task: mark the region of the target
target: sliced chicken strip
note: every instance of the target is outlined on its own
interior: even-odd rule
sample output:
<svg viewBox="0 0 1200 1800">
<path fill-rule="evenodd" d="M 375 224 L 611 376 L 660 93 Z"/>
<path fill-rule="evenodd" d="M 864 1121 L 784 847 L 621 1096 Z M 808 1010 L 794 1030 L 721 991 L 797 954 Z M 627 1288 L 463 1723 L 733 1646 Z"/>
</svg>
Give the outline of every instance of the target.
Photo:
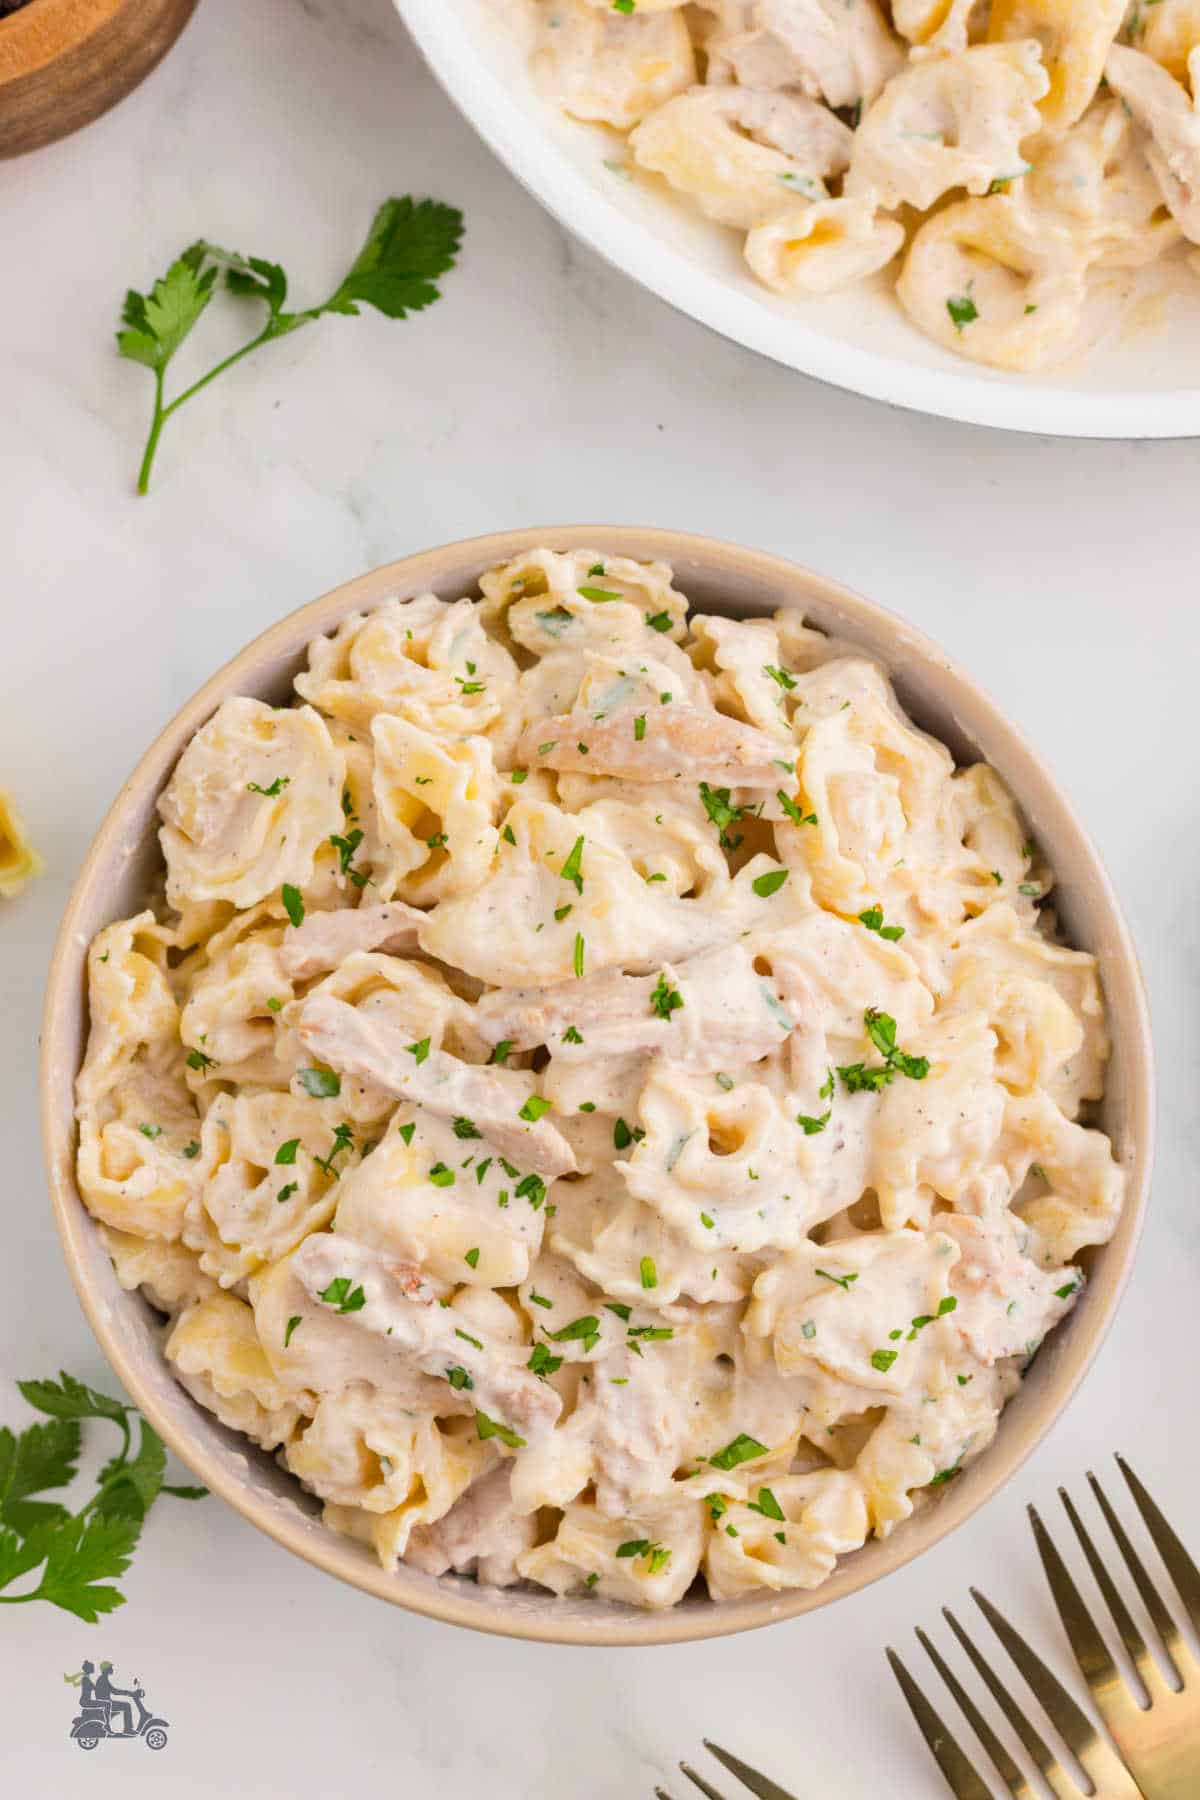
<svg viewBox="0 0 1200 1800">
<path fill-rule="evenodd" d="M 520 1579 L 515 1558 L 535 1543 L 538 1529 L 536 1515 L 514 1516 L 511 1489 L 512 1462 L 506 1460 L 476 1481 L 441 1519 L 428 1526 L 417 1526 L 410 1539 L 404 1560 L 433 1575 L 442 1575 L 451 1569 L 464 1574 L 473 1568 L 482 1584 L 507 1587 Z"/>
<path fill-rule="evenodd" d="M 633 781 L 656 782 L 665 780 L 726 782 L 743 787 L 776 787 L 779 781 L 778 742 L 752 726 L 717 713 L 674 702 L 637 713 L 628 709 L 599 720 L 589 713 L 575 712 L 537 721 L 526 729 L 519 743 L 517 757 L 530 767 L 612 776 Z"/>
<path fill-rule="evenodd" d="M 305 1290 L 346 1320 L 348 1328 L 390 1338 L 393 1348 L 409 1353 L 422 1373 L 448 1377 L 450 1369 L 466 1371 L 459 1388 L 468 1389 L 475 1407 L 530 1442 L 546 1436 L 552 1429 L 562 1407 L 557 1392 L 524 1369 L 525 1347 L 508 1344 L 486 1345 L 477 1333 L 464 1330 L 455 1308 L 434 1304 L 431 1289 L 413 1279 L 412 1265 L 402 1264 L 339 1234 L 313 1233 L 293 1257 L 292 1268 Z"/>
<path fill-rule="evenodd" d="M 474 1023 L 487 1041 L 507 1039 L 522 1050 L 545 1043 L 556 1054 L 577 1054 L 580 1058 L 640 1051 L 659 1051 L 690 1071 L 711 1073 L 733 1063 L 754 1062 L 778 1049 L 794 1023 L 772 982 L 757 973 L 751 957 L 743 945 L 735 943 L 662 968 L 657 976 L 629 976 L 617 973 L 539 988 L 494 991 L 477 1004 Z M 563 1035 L 573 1027 L 584 1041 L 575 1052 Z"/>
<path fill-rule="evenodd" d="M 1149 55 L 1118 43 L 1111 48 L 1104 68 L 1107 81 L 1148 136 L 1146 155 L 1170 210 L 1189 240 L 1200 244 L 1200 89 L 1194 102 L 1184 87 Z M 1192 51 L 1190 61 L 1194 90 L 1200 77 L 1200 46 Z"/>
<path fill-rule="evenodd" d="M 302 980 L 339 967 L 346 957 L 357 951 L 380 951 L 391 954 L 407 954 L 418 948 L 418 931 L 426 920 L 426 914 L 400 901 L 309 913 L 300 925 L 286 928 L 279 953 L 283 969 L 294 980 Z"/>
<path fill-rule="evenodd" d="M 392 1093 L 415 1102 L 444 1118 L 469 1118 L 494 1148 L 550 1181 L 577 1168 L 574 1155 L 565 1138 L 547 1118 L 525 1119 L 519 1114 L 536 1094 L 535 1082 L 521 1073 L 473 1066 L 444 1051 L 429 1048 L 427 1039 L 415 1044 L 368 1000 L 356 1008 L 324 992 L 305 1001 L 298 1025 L 301 1040 L 315 1058 L 333 1068 L 363 1078 Z"/>
</svg>

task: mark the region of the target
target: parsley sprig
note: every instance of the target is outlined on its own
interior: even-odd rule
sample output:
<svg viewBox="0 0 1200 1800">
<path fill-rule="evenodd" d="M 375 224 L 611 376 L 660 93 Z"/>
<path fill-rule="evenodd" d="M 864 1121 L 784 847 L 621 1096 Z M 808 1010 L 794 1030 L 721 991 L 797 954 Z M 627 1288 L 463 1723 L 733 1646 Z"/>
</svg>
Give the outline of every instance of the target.
<svg viewBox="0 0 1200 1800">
<path fill-rule="evenodd" d="M 263 345 L 286 336 L 326 314 L 357 316 L 360 304 L 368 304 L 388 317 L 401 319 L 434 303 L 440 296 L 434 279 L 454 267 L 463 231 L 462 213 L 442 202 L 390 197 L 377 211 L 364 244 L 345 276 L 323 304 L 297 311 L 287 311 L 288 279 L 282 265 L 257 257 L 245 257 L 200 239 L 184 250 L 146 295 L 131 289 L 126 293 L 117 340 L 119 355 L 144 365 L 154 376 L 154 402 L 151 423 L 137 481 L 137 493 L 146 494 L 160 437 L 168 418 L 225 371 Z M 264 303 L 268 311 L 260 331 L 168 402 L 164 396 L 164 377 L 169 364 L 210 303 L 221 271 L 229 294 Z"/>
<path fill-rule="evenodd" d="M 896 1045 L 897 1026 L 894 1017 L 870 1007 L 864 1014 L 864 1023 L 868 1037 L 884 1059 L 883 1064 L 870 1066 L 860 1063 L 838 1067 L 838 1073 L 849 1092 L 880 1092 L 898 1074 L 914 1080 L 923 1080 L 928 1075 L 930 1064 L 926 1057 L 909 1055 Z"/>
<path fill-rule="evenodd" d="M 161 1492 L 192 1500 L 206 1495 L 206 1488 L 165 1484 L 166 1450 L 155 1431 L 130 1405 L 104 1395 L 60 1371 L 59 1380 L 23 1381 L 16 1383 L 27 1404 L 49 1417 L 19 1433 L 0 1428 L 0 1590 L 41 1568 L 37 1585 L 21 1593 L 0 1592 L 0 1604 L 19 1604 L 42 1598 L 91 1624 L 123 1604 L 125 1597 L 109 1583 L 127 1570 L 147 1514 Z M 75 1478 L 81 1447 L 81 1419 L 105 1419 L 119 1428 L 123 1442 L 98 1473 L 96 1492 L 78 1512 L 36 1496 L 68 1486 Z M 139 1423 L 138 1447 L 133 1451 L 132 1420 Z"/>
</svg>

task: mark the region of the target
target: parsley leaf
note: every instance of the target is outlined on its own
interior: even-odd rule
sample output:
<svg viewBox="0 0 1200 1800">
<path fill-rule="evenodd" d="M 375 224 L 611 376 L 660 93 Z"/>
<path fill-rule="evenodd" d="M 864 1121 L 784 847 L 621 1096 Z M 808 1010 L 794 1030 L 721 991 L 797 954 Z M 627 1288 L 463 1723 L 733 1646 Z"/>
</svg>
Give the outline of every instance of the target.
<svg viewBox="0 0 1200 1800">
<path fill-rule="evenodd" d="M 711 1466 L 720 1470 L 727 1472 L 747 1461 L 767 1453 L 767 1447 L 745 1433 L 740 1433 L 723 1449 L 708 1459 Z"/>
<path fill-rule="evenodd" d="M 740 837 L 730 839 L 727 827 L 743 817 L 745 808 L 730 805 L 730 789 L 726 787 L 713 789 L 707 782 L 700 782 L 699 787 L 700 798 L 710 821 L 718 828 L 720 847 L 730 850 L 736 849 L 742 841 Z"/>
<path fill-rule="evenodd" d="M 685 1003 L 679 991 L 668 983 L 664 972 L 660 971 L 656 985 L 650 996 L 651 1010 L 663 1019 L 669 1021 L 674 1011 L 683 1007 Z"/>
<path fill-rule="evenodd" d="M 361 250 L 333 293 L 321 305 L 294 312 L 285 310 L 289 283 L 282 266 L 258 257 L 246 257 L 201 240 L 184 251 L 145 295 L 129 289 L 125 298 L 117 340 L 118 354 L 147 368 L 155 378 L 153 412 L 136 491 L 146 494 L 161 433 L 170 416 L 223 372 L 266 343 L 285 336 L 325 314 L 356 316 L 362 303 L 399 320 L 439 299 L 435 280 L 454 266 L 464 227 L 459 211 L 429 198 L 418 203 L 410 196 L 387 199 L 377 212 Z M 164 378 L 168 365 L 209 304 L 222 269 L 229 294 L 264 304 L 267 314 L 259 332 L 169 401 L 164 400 Z"/>
<path fill-rule="evenodd" d="M 562 865 L 560 872 L 562 878 L 574 884 L 579 895 L 583 893 L 583 880 L 581 866 L 585 839 L 580 835 L 576 840 L 570 852 Z"/>
</svg>

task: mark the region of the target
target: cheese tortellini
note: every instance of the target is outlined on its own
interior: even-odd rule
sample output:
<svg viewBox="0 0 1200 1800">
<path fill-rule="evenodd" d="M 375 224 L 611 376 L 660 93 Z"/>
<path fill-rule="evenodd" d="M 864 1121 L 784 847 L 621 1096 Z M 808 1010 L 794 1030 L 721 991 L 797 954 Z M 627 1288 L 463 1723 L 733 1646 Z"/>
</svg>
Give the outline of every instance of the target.
<svg viewBox="0 0 1200 1800">
<path fill-rule="evenodd" d="M 1045 900 L 1054 882 L 997 773 L 966 767 L 904 714 L 883 668 L 789 612 L 749 620 L 692 615 L 668 568 L 589 550 L 540 550 L 482 575 L 479 598 L 398 597 L 313 643 L 291 707 L 229 698 L 187 747 L 161 801 L 165 898 L 100 932 L 89 953 L 90 1039 L 77 1085 L 78 1183 L 122 1284 L 168 1317 L 163 1354 L 193 1398 L 277 1457 L 322 1504 L 326 1522 L 394 1566 L 669 1608 L 699 1581 L 715 1600 L 815 1587 L 873 1534 L 886 1535 L 987 1446 L 1024 1366 L 1085 1285 L 1079 1258 L 1114 1232 L 1124 1177 L 1087 1110 L 1102 1099 L 1109 1046 L 1095 959 L 1060 942 Z M 851 48 L 863 68 L 887 46 L 873 27 Z"/>
<path fill-rule="evenodd" d="M 913 324 L 949 352 L 1002 369 L 1037 372 L 1089 348 L 1112 311 L 1113 270 L 1126 270 L 1121 290 L 1131 300 L 1150 291 L 1140 272 L 1200 235 L 1200 0 L 700 0 L 508 0 L 542 91 L 571 117 L 626 134 L 624 157 L 605 156 L 608 170 L 673 192 L 712 221 L 738 233 L 748 268 L 763 285 L 784 297 L 819 296 L 885 276 Z M 1182 252 L 1152 277 L 1166 285 Z"/>
</svg>

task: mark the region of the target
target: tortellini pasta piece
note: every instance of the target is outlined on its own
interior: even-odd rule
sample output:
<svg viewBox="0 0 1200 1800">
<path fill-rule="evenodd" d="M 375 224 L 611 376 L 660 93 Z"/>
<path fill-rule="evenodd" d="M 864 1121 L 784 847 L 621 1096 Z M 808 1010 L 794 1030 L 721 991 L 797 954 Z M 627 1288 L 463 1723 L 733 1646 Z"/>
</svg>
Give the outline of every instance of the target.
<svg viewBox="0 0 1200 1800">
<path fill-rule="evenodd" d="M 628 130 L 656 107 L 690 87 L 697 77 L 692 42 L 676 0 L 663 7 L 646 0 L 628 17 L 614 10 L 609 0 L 602 9 L 584 0 L 547 0 L 538 10 L 538 45 L 532 64 L 540 85 L 571 116 Z"/>
<path fill-rule="evenodd" d="M 716 87 L 697 88 L 668 102 L 644 119 L 629 140 L 638 166 L 664 176 L 671 186 L 690 196 L 705 213 L 719 223 L 748 230 L 766 220 L 797 192 L 824 199 L 823 177 L 843 170 L 849 162 L 851 135 L 843 124 L 813 101 L 762 91 Z"/>
<path fill-rule="evenodd" d="M 1036 42 L 974 46 L 957 55 L 915 63 L 890 83 L 866 114 L 856 134 L 847 193 L 868 195 L 886 209 L 906 204 L 926 210 L 953 187 L 965 187 L 970 194 L 986 194 L 993 183 L 1024 169 L 1020 142 L 1039 126 L 1036 102 L 1046 94 L 1049 85 Z"/>
<path fill-rule="evenodd" d="M 372 725 L 375 753 L 374 791 L 380 832 L 391 867 L 387 878 L 378 881 L 381 898 L 396 895 L 417 906 L 473 890 L 482 881 L 496 852 L 499 837 L 491 819 L 497 803 L 495 775 L 490 744 L 483 738 L 440 739 L 402 718 L 377 716 Z"/>
<path fill-rule="evenodd" d="M 291 1395 L 277 1380 L 259 1342 L 252 1309 L 244 1300 L 222 1291 L 202 1298 L 179 1315 L 163 1351 L 187 1391 L 231 1429 L 243 1432 L 269 1450 L 289 1442 L 303 1415 L 315 1409 L 315 1397 L 309 1394 Z"/>
<path fill-rule="evenodd" d="M 255 699 L 228 698 L 188 744 L 158 805 L 164 823 L 159 835 L 167 867 L 167 895 L 169 902 L 223 900 L 239 908 L 250 907 L 286 883 L 302 889 L 311 878 L 318 846 L 340 831 L 343 764 L 322 718 L 310 707 L 275 709 Z"/>
<path fill-rule="evenodd" d="M 915 234 L 897 284 L 897 294 L 913 320 L 938 343 L 970 358 L 1017 371 L 1034 371 L 1052 366 L 1069 352 L 1077 338 L 1083 316 L 1087 254 L 1076 233 L 1047 213 L 1031 214 L 1016 195 L 1001 195 L 955 203 L 930 217 Z"/>
<path fill-rule="evenodd" d="M 1128 0 L 1089 0 L 1085 6 L 1074 0 L 992 0 L 989 21 L 989 38 L 994 42 L 1022 43 L 1033 39 L 1040 47 L 1049 79 L 1045 91 L 1039 98 L 1040 113 L 1047 131 L 1055 136 L 1066 131 L 1081 117 L 1100 85 L 1108 53 L 1122 25 Z"/>
<path fill-rule="evenodd" d="M 45 864 L 31 843 L 22 817 L 8 793 L 0 788 L 0 897 L 11 898 L 17 895 L 29 879 L 43 872 Z"/>
<path fill-rule="evenodd" d="M 727 1599 L 759 1589 L 778 1591 L 815 1588 L 828 1578 L 840 1555 L 859 1549 L 868 1536 L 869 1520 L 863 1488 L 854 1476 L 831 1468 L 773 1479 L 766 1496 L 723 1507 L 707 1539 L 704 1567 L 710 1591 L 715 1599 Z"/>
<path fill-rule="evenodd" d="M 1112 47 L 1105 65 L 1105 77 L 1148 135 L 1146 154 L 1170 210 L 1185 235 L 1192 243 L 1200 243 L 1200 46 L 1189 53 L 1191 94 L 1150 57 L 1121 45 Z"/>
<path fill-rule="evenodd" d="M 745 256 L 750 267 L 765 285 L 781 293 L 825 294 L 872 276 L 885 267 L 902 248 L 906 234 L 900 222 L 881 215 L 872 201 L 848 197 L 816 200 L 811 204 L 798 206 L 756 227 L 746 235 Z"/>
</svg>

